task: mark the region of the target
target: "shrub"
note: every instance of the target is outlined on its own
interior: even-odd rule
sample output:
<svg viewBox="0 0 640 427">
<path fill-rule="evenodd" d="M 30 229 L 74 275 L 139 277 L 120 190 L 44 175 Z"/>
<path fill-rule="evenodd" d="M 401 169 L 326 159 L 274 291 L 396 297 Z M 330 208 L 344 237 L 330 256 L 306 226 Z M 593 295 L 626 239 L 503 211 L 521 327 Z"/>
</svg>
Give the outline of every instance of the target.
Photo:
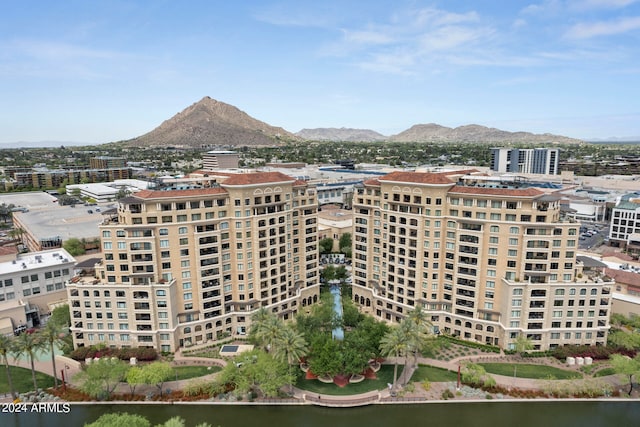
<svg viewBox="0 0 640 427">
<path fill-rule="evenodd" d="M 429 391 L 431 387 L 431 384 L 429 380 L 427 379 L 426 379 L 421 383 L 423 388 L 425 391 Z"/>
</svg>

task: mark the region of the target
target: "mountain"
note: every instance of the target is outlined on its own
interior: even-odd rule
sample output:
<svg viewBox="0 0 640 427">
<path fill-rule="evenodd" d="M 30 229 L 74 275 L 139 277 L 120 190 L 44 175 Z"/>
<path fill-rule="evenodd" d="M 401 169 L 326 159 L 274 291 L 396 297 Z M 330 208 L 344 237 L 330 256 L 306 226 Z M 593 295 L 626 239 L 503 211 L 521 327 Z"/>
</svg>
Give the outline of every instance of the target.
<svg viewBox="0 0 640 427">
<path fill-rule="evenodd" d="M 473 124 L 452 128 L 447 127 L 431 123 L 432 124 L 418 124 L 396 135 L 389 137 L 387 141 L 398 142 L 459 142 L 480 143 L 480 142 L 501 144 L 506 143 L 541 143 L 545 144 L 554 143 L 582 143 L 583 141 L 576 139 L 546 133 L 544 134 L 535 134 L 527 132 L 510 132 Z"/>
<path fill-rule="evenodd" d="M 367 142 L 384 141 L 388 139 L 388 137 L 372 130 L 364 129 L 342 128 L 326 128 L 302 129 L 294 135 L 306 140 L 323 141 L 337 141 L 360 142 Z"/>
<path fill-rule="evenodd" d="M 298 140 L 296 136 L 279 127 L 274 127 L 253 118 L 244 112 L 233 106 L 213 99 L 207 96 L 165 121 L 158 127 L 147 133 L 131 140 L 123 141 L 124 144 L 132 146 L 173 146 L 197 148 L 206 148 L 226 146 L 268 146 L 276 144 L 282 140 Z"/>
</svg>

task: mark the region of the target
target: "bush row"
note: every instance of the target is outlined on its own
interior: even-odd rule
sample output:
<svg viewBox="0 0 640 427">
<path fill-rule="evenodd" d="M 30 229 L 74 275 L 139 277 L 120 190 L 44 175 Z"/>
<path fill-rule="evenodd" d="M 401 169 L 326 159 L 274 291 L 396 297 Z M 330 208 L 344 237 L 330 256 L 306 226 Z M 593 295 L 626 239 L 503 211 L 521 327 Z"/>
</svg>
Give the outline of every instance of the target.
<svg viewBox="0 0 640 427">
<path fill-rule="evenodd" d="M 80 347 L 71 352 L 70 357 L 75 360 L 79 361 L 83 361 L 87 358 L 116 357 L 122 360 L 128 361 L 133 357 L 140 361 L 151 361 L 156 360 L 158 355 L 156 350 L 152 348 L 123 348 L 119 349 L 109 348 L 100 348 L 93 346 L 88 347 Z"/>
<path fill-rule="evenodd" d="M 449 336 L 444 335 L 439 338 L 449 341 L 449 342 L 472 348 L 475 348 L 490 352 L 500 353 L 500 348 L 495 346 L 479 343 L 472 341 L 468 341 Z"/>
<path fill-rule="evenodd" d="M 623 354 L 633 358 L 637 354 L 636 350 L 625 349 L 621 347 L 599 346 L 586 346 L 568 345 L 570 346 L 557 347 L 552 353 L 553 357 L 564 362 L 567 357 L 590 357 L 594 360 L 606 360 L 613 354 Z"/>
</svg>

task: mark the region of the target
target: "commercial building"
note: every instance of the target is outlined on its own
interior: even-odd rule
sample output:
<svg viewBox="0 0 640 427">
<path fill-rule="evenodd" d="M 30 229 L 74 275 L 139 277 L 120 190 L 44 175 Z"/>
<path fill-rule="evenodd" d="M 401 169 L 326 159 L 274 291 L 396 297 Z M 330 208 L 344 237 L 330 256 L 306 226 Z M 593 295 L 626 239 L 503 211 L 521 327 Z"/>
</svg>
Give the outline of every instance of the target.
<svg viewBox="0 0 640 427">
<path fill-rule="evenodd" d="M 11 261 L 0 263 L 0 324 L 14 328 L 21 326 L 30 327 L 39 325 L 41 316 L 48 314 L 55 305 L 66 301 L 67 297 L 65 283 L 72 278 L 75 259 L 62 248 L 48 251 L 37 252 L 19 255 Z"/>
<path fill-rule="evenodd" d="M 14 174 L 15 180 L 6 182 L 7 188 L 24 188 L 45 189 L 58 188 L 64 184 L 74 184 L 84 182 L 97 182 L 112 181 L 118 179 L 129 179 L 131 176 L 131 169 L 127 168 L 110 168 L 108 169 L 85 169 L 63 170 L 35 170 L 27 172 L 17 172 Z"/>
<path fill-rule="evenodd" d="M 551 148 L 517 149 L 503 148 L 491 148 L 491 170 L 503 173 L 509 172 L 518 173 L 545 174 L 550 174 L 554 175 L 558 174 L 559 150 Z"/>
<path fill-rule="evenodd" d="M 623 247 L 631 254 L 640 255 L 640 193 L 630 193 L 620 197 L 612 211 L 612 216 L 610 226 L 609 237 L 611 244 Z"/>
<path fill-rule="evenodd" d="M 517 182 L 495 186 L 472 175 L 445 173 L 394 172 L 366 182 L 354 194 L 353 271 L 353 299 L 362 309 L 378 318 L 396 322 L 418 305 L 425 306 L 436 329 L 463 338 L 514 349 L 518 336 L 523 335 L 532 341 L 534 348 L 543 350 L 566 344 L 605 345 L 608 331 L 613 281 L 582 276 L 582 266 L 576 260 L 580 223 L 562 216 L 558 196 Z"/>
<path fill-rule="evenodd" d="M 90 169 L 101 169 L 122 168 L 126 168 L 126 159 L 121 157 L 101 156 L 90 158 Z"/>
<path fill-rule="evenodd" d="M 96 277 L 84 278 L 68 283 L 68 293 L 72 308 L 72 329 L 75 346 L 86 346 L 102 342 L 110 346 L 150 346 L 162 351 L 173 351 L 226 337 L 245 334 L 253 312 L 264 306 L 284 319 L 292 318 L 301 307 L 317 301 L 319 293 L 317 204 L 315 188 L 279 172 L 261 173 L 227 174 L 212 188 L 160 191 L 144 190 L 118 201 L 117 214 L 107 216 L 100 229 L 104 259 L 96 268 Z"/>
<path fill-rule="evenodd" d="M 209 151 L 203 155 L 203 169 L 208 170 L 216 169 L 221 168 L 239 168 L 239 154 L 234 151 Z"/>
</svg>

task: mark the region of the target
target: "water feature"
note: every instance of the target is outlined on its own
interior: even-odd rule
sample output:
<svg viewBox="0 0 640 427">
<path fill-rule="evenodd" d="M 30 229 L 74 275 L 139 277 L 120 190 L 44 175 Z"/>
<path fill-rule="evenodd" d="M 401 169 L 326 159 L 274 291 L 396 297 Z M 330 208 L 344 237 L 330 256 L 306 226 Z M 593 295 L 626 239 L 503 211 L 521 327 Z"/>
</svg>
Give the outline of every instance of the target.
<svg viewBox="0 0 640 427">
<path fill-rule="evenodd" d="M 339 284 L 333 283 L 330 288 L 330 291 L 333 297 L 334 301 L 334 310 L 337 314 L 338 319 L 342 319 L 343 310 L 341 300 L 341 293 Z M 344 340 L 344 332 L 342 327 L 336 327 L 332 332 L 332 338 L 338 340 Z"/>
<path fill-rule="evenodd" d="M 430 425 L 442 427 L 452 426 L 495 427 L 583 427 L 587 426 L 608 427 L 640 426 L 640 406 L 637 401 L 566 401 L 489 402 L 457 402 L 453 401 L 423 404 L 395 405 L 373 405 L 365 407 L 342 409 L 307 406 L 272 406 L 189 404 L 142 404 L 138 405 L 122 404 L 73 404 L 68 414 L 43 413 L 0 414 L 2 427 L 58 427 L 81 426 L 86 423 L 95 421 L 100 415 L 110 412 L 127 412 L 142 415 L 151 421 L 151 425 L 156 425 L 176 415 L 186 419 L 186 425 L 190 427 L 202 422 L 207 422 L 214 426 L 229 427 L 264 426 L 293 427 L 323 427 L 329 425 L 333 427 L 347 427 L 359 425 L 382 426 L 412 426 Z"/>
</svg>

